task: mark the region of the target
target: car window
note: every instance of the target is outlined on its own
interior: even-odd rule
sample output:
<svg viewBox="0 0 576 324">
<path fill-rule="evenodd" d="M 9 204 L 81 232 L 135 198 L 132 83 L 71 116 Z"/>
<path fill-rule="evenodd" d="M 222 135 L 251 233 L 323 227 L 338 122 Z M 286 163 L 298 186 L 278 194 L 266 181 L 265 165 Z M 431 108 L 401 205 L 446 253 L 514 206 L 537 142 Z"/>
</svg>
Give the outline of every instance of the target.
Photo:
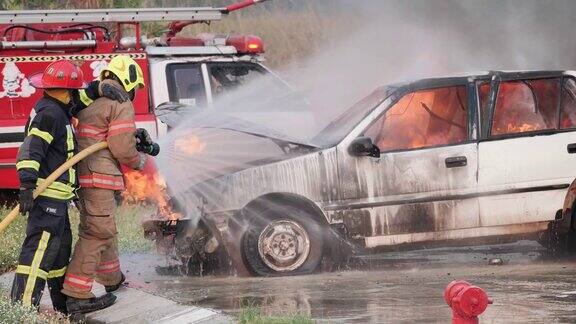
<svg viewBox="0 0 576 324">
<path fill-rule="evenodd" d="M 364 135 L 371 138 L 381 151 L 406 150 L 441 145 L 460 143 L 467 140 L 467 110 L 468 112 L 466 86 L 451 87 L 417 91 L 406 95 L 388 109 L 385 115 L 368 128 Z"/>
<path fill-rule="evenodd" d="M 518 81 L 506 81 L 500 83 L 496 100 L 494 115 L 492 124 L 491 135 L 494 136 L 544 130 L 556 129 L 558 122 L 558 105 L 560 85 L 560 79 L 557 78 L 553 79 L 524 80 Z"/>
<path fill-rule="evenodd" d="M 168 65 L 167 69 L 169 84 L 169 97 L 171 101 L 193 106 L 206 106 L 206 94 L 201 69 L 199 64 L 187 64 L 172 64 Z"/>
<path fill-rule="evenodd" d="M 563 84 L 561 104 L 562 117 L 561 120 L 561 129 L 576 128 L 576 81 L 571 78 L 565 78 Z"/>
<path fill-rule="evenodd" d="M 311 141 L 321 147 L 329 147 L 337 144 L 359 124 L 364 119 L 375 109 L 385 101 L 390 96 L 391 92 L 387 87 L 379 87 L 369 95 L 365 97 L 346 110 L 337 117 L 329 122 Z"/>
</svg>

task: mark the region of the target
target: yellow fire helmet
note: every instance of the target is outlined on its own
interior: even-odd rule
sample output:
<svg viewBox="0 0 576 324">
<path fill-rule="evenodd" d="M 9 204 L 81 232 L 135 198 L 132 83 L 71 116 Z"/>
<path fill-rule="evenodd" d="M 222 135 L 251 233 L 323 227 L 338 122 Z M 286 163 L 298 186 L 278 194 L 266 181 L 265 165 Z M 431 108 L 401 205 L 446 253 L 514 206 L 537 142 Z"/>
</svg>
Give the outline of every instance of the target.
<svg viewBox="0 0 576 324">
<path fill-rule="evenodd" d="M 141 88 L 145 86 L 142 69 L 132 58 L 127 55 L 119 55 L 114 57 L 113 57 L 105 69 L 100 73 L 100 79 L 104 79 L 109 73 L 113 73 L 121 82 L 126 91 L 129 92 L 137 86 Z"/>
</svg>

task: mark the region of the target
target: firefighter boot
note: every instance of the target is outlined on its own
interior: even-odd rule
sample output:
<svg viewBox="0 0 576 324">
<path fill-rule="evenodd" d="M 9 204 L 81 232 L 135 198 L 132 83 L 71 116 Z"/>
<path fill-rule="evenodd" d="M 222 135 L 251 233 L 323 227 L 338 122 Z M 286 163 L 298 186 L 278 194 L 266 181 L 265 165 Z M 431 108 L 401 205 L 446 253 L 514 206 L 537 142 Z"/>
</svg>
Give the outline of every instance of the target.
<svg viewBox="0 0 576 324">
<path fill-rule="evenodd" d="M 67 297 L 66 305 L 68 310 L 68 314 L 72 315 L 72 316 L 91 312 L 99 310 L 104 309 L 113 305 L 117 298 L 117 297 L 112 294 L 108 293 L 103 296 L 86 299 L 82 299 L 71 297 Z"/>
<path fill-rule="evenodd" d="M 126 279 L 125 275 L 121 272 L 121 277 L 120 282 L 114 285 L 105 286 L 105 289 L 107 293 L 111 293 L 119 289 L 123 283 L 124 283 Z"/>
</svg>

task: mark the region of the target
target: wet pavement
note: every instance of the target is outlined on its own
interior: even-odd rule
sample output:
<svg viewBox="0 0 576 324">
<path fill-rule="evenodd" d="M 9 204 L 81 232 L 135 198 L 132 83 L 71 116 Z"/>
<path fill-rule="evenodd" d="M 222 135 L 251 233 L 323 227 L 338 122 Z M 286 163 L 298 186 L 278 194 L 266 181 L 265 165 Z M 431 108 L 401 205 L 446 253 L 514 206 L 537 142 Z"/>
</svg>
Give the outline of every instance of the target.
<svg viewBox="0 0 576 324">
<path fill-rule="evenodd" d="M 341 271 L 294 277 L 268 278 L 206 277 L 161 276 L 156 273 L 155 266 L 167 263 L 163 257 L 148 255 L 131 255 L 123 257 L 123 265 L 129 272 L 130 285 L 179 302 L 217 309 L 232 315 L 238 314 L 243 305 L 260 306 L 265 314 L 278 314 L 300 312 L 308 314 L 318 321 L 355 323 L 418 322 L 449 322 L 452 314 L 443 299 L 443 292 L 446 285 L 454 279 L 461 279 L 484 288 L 494 302 L 481 317 L 481 323 L 513 323 L 576 322 L 576 256 L 551 259 L 544 256 L 542 248 L 535 242 L 523 241 L 518 243 L 499 245 L 456 248 L 441 248 L 413 251 L 381 253 L 363 257 L 363 265 L 353 270 Z M 503 265 L 490 265 L 489 259 L 502 258 Z"/>
</svg>

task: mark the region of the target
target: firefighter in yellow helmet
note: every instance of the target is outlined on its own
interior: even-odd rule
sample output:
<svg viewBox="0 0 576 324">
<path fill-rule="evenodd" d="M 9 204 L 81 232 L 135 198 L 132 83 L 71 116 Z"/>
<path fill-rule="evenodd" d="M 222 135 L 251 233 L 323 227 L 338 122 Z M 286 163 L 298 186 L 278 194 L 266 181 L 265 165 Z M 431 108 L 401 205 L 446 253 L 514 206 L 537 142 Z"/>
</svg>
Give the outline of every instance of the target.
<svg viewBox="0 0 576 324">
<path fill-rule="evenodd" d="M 144 87 L 144 80 L 142 70 L 134 60 L 125 54 L 114 57 L 102 72 L 100 86 L 112 86 L 124 93 L 127 100 L 121 103 L 102 97 L 97 99 L 77 114 L 78 124 L 76 131 L 79 151 L 104 140 L 108 142 L 108 148 L 93 154 L 79 163 L 77 169 L 80 185 L 78 206 L 80 211 L 79 239 L 75 247 L 73 255 L 65 275 L 63 293 L 68 296 L 67 303 L 68 312 L 73 315 L 85 313 L 109 306 L 101 303 L 91 292 L 94 280 L 104 285 L 108 293 L 118 289 L 125 279 L 120 269 L 117 247 L 117 231 L 114 216 L 116 206 L 115 191 L 125 190 L 120 164 L 136 169 L 143 169 L 147 157 L 137 149 L 134 107 L 132 103 L 138 89 Z M 139 130 L 139 137 L 149 141 L 149 137 L 144 130 Z"/>
</svg>

